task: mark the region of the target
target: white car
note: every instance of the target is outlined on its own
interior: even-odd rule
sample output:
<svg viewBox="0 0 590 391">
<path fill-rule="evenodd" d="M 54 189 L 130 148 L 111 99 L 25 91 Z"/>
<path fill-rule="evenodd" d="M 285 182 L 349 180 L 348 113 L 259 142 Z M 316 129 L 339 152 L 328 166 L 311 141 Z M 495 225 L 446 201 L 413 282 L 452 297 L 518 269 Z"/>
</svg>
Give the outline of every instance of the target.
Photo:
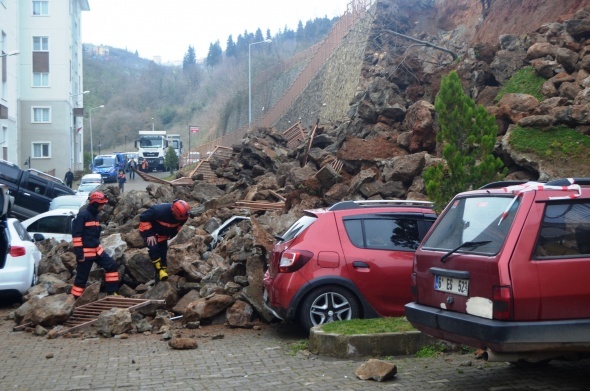
<svg viewBox="0 0 590 391">
<path fill-rule="evenodd" d="M 88 182 L 89 183 L 84 183 L 80 184 L 76 193 L 76 195 L 81 195 L 88 196 L 90 192 L 97 188 L 101 185 L 100 183 Z"/>
<path fill-rule="evenodd" d="M 8 201 L 9 197 L 8 188 L 4 185 L 0 185 L 0 291 L 7 292 L 17 292 L 22 295 L 37 281 L 37 270 L 42 254 L 33 242 L 31 237 L 21 223 L 21 222 L 14 218 L 7 218 L 9 211 Z"/>
<path fill-rule="evenodd" d="M 74 209 L 78 210 L 87 203 L 88 199 L 88 194 L 81 194 L 77 195 L 67 195 L 56 197 L 51 201 L 49 206 L 49 210 L 64 209 Z"/>
<path fill-rule="evenodd" d="M 22 224 L 31 237 L 36 234 L 41 234 L 46 239 L 53 238 L 58 241 L 63 240 L 70 242 L 72 241 L 72 237 L 71 233 L 72 229 L 72 222 L 80 209 L 54 209 L 40 214 L 22 222 Z"/>
</svg>

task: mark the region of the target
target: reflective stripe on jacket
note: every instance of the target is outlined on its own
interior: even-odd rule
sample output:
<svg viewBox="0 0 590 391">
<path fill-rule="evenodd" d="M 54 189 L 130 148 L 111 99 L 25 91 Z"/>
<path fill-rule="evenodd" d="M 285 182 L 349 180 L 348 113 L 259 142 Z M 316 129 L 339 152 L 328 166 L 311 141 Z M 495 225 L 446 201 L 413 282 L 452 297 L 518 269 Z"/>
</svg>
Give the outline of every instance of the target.
<svg viewBox="0 0 590 391">
<path fill-rule="evenodd" d="M 72 237 L 76 258 L 79 260 L 85 257 L 92 257 L 99 256 L 103 250 L 100 244 L 100 234 L 102 229 L 98 220 L 98 209 L 94 204 L 90 204 L 87 208 L 79 212 L 72 223 Z"/>
<path fill-rule="evenodd" d="M 172 238 L 178 233 L 186 221 L 187 220 L 176 220 L 171 210 L 172 203 L 164 203 L 162 204 L 154 205 L 145 211 L 140 215 L 140 221 L 139 230 L 142 237 L 145 238 L 152 236 L 156 236 L 159 242 Z"/>
</svg>

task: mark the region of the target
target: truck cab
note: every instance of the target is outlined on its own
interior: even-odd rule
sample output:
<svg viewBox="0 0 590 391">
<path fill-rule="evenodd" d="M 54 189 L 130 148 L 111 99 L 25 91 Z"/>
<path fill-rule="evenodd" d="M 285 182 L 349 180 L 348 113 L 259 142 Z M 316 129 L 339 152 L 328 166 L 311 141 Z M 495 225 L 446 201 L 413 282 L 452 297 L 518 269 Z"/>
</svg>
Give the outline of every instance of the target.
<svg viewBox="0 0 590 391">
<path fill-rule="evenodd" d="M 140 167 L 144 160 L 147 160 L 150 170 L 153 169 L 165 171 L 164 161 L 166 152 L 168 148 L 169 143 L 166 135 L 166 131 L 139 131 L 139 137 L 135 142 L 135 146 L 138 150 L 138 164 Z"/>
</svg>

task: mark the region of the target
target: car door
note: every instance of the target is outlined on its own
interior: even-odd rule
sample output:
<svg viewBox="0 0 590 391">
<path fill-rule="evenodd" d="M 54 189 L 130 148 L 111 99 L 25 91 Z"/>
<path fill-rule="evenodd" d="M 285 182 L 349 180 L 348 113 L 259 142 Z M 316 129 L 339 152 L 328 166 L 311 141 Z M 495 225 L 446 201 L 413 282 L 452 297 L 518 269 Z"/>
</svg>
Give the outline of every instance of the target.
<svg viewBox="0 0 590 391">
<path fill-rule="evenodd" d="M 48 211 L 51 198 L 46 195 L 48 191 L 48 185 L 47 181 L 30 174 L 25 173 L 26 179 L 22 183 L 16 200 L 16 204 L 25 209 L 32 215 Z"/>
<path fill-rule="evenodd" d="M 590 200 L 580 200 L 572 200 L 547 202 L 543 211 L 543 218 L 537 241 L 532 263 L 536 266 L 538 273 L 540 294 L 540 320 L 590 318 L 590 289 L 588 278 L 590 274 Z"/>
<path fill-rule="evenodd" d="M 400 316 L 404 314 L 404 305 L 411 300 L 411 275 L 414 252 L 427 229 L 423 220 L 409 216 L 397 216 L 393 214 L 369 215 L 344 217 L 342 223 L 348 240 L 342 243 L 350 277 L 361 293 L 373 308 L 382 316 Z"/>
<path fill-rule="evenodd" d="M 26 228 L 27 232 L 31 235 L 38 233 L 42 234 L 46 239 L 53 238 L 58 241 L 62 240 L 71 241 L 71 222 L 74 214 L 64 212 L 63 214 L 57 215 L 45 216 L 38 219 L 32 223 Z"/>
</svg>

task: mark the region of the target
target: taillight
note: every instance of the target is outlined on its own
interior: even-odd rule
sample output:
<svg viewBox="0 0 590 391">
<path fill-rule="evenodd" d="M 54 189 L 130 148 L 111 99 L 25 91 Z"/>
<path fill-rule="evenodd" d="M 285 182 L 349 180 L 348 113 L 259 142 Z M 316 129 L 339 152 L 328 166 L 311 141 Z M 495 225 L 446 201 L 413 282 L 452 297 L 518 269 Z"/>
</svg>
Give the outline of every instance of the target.
<svg viewBox="0 0 590 391">
<path fill-rule="evenodd" d="M 302 267 L 313 257 L 313 253 L 305 250 L 300 251 L 296 251 L 286 250 L 281 255 L 279 262 L 279 273 L 288 273 L 293 272 L 298 270 Z"/>
<path fill-rule="evenodd" d="M 510 286 L 495 286 L 492 293 L 493 311 L 492 318 L 498 320 L 510 320 L 512 317 L 512 291 Z"/>
<path fill-rule="evenodd" d="M 10 250 L 9 252 L 10 256 L 15 257 L 23 256 L 26 255 L 26 251 L 25 247 L 19 246 L 10 246 Z"/>
</svg>

